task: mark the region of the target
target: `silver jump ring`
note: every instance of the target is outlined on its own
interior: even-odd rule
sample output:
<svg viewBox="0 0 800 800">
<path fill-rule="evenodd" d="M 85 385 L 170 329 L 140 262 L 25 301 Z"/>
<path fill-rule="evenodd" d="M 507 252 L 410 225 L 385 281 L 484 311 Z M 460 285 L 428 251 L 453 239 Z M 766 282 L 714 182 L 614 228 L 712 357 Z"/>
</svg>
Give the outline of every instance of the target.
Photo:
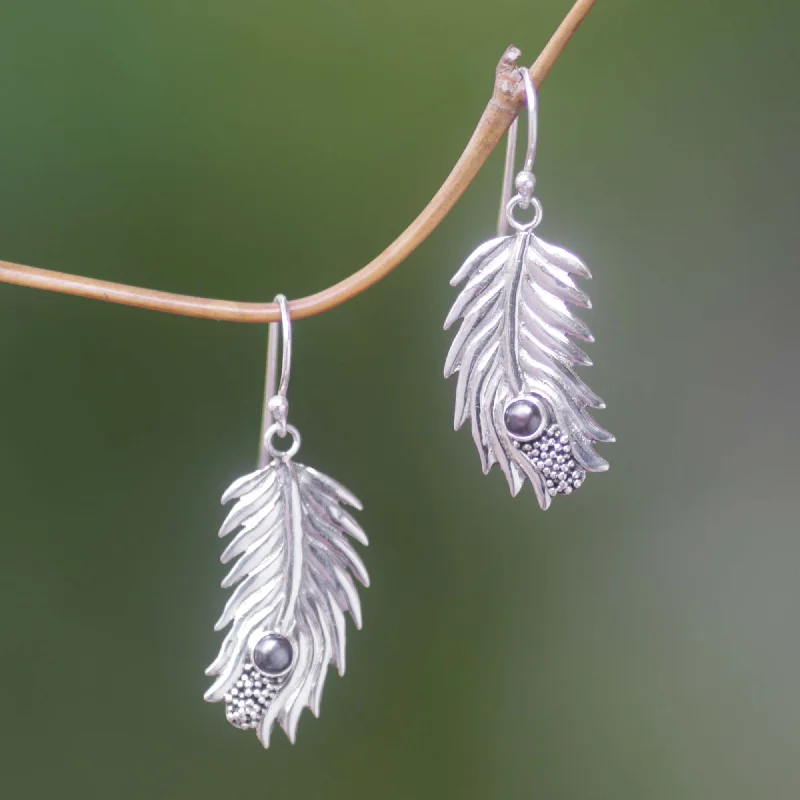
<svg viewBox="0 0 800 800">
<path fill-rule="evenodd" d="M 301 437 L 299 432 L 295 426 L 291 425 L 286 425 L 286 431 L 282 435 L 280 427 L 277 423 L 273 423 L 264 433 L 264 443 L 269 454 L 274 458 L 286 461 L 290 460 L 299 451 L 301 444 Z M 292 436 L 292 442 L 288 449 L 284 450 L 276 449 L 273 439 L 276 434 L 281 438 L 288 436 Z"/>
<path fill-rule="evenodd" d="M 506 207 L 506 211 L 508 222 L 515 230 L 522 232 L 528 232 L 536 228 L 540 223 L 542 219 L 543 213 L 541 202 L 535 197 L 530 199 L 529 204 L 534 210 L 534 215 L 533 219 L 526 223 L 520 222 L 513 216 L 513 212 L 516 207 L 522 205 L 523 199 L 521 195 L 517 194 L 509 201 Z"/>
</svg>

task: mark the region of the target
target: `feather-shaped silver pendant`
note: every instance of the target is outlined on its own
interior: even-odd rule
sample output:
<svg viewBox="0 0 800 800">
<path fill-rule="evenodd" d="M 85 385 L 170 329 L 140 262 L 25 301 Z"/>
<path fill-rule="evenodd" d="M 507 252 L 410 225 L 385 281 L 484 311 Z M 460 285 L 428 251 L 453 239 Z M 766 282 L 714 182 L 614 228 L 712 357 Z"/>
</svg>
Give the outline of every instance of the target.
<svg viewBox="0 0 800 800">
<path fill-rule="evenodd" d="M 454 427 L 458 429 L 469 420 L 485 474 L 497 462 L 508 480 L 512 495 L 516 495 L 529 478 L 541 507 L 546 509 L 556 494 L 569 494 L 583 483 L 586 473 L 606 470 L 609 464 L 595 451 L 594 442 L 614 440 L 589 414 L 587 408 L 604 408 L 604 404 L 574 372 L 577 365 L 589 366 L 592 362 L 570 337 L 593 341 L 589 328 L 570 311 L 569 304 L 590 308 L 589 298 L 576 284 L 573 277 L 592 277 L 582 261 L 567 251 L 544 242 L 528 230 L 488 241 L 474 252 L 452 279 L 452 286 L 467 281 L 445 321 L 445 329 L 460 319 L 462 323 L 450 349 L 444 369 L 445 378 L 458 372 Z"/>
<path fill-rule="evenodd" d="M 218 656 L 206 673 L 218 677 L 204 697 L 209 702 L 225 701 L 227 719 L 239 728 L 254 728 L 266 748 L 276 720 L 294 742 L 301 711 L 307 706 L 318 717 L 326 672 L 332 662 L 343 675 L 345 668 L 345 613 L 349 611 L 358 629 L 361 625 L 361 608 L 353 577 L 368 587 L 369 574 L 347 537 L 367 545 L 367 536 L 341 504 L 361 509 L 359 501 L 342 486 L 312 468 L 276 459 L 264 468 L 237 480 L 225 493 L 221 501 L 238 500 L 220 529 L 220 537 L 241 528 L 222 554 L 223 563 L 238 559 L 222 583 L 224 588 L 235 587 L 215 628 L 219 631 L 231 625 Z"/>
<path fill-rule="evenodd" d="M 265 415 L 260 469 L 235 481 L 222 496 L 222 502 L 237 501 L 220 528 L 220 538 L 237 531 L 220 558 L 224 564 L 236 560 L 221 586 L 234 589 L 214 629 L 220 631 L 230 626 L 217 657 L 205 672 L 217 678 L 204 697 L 209 702 L 224 702 L 228 721 L 240 729 L 255 728 L 264 747 L 268 747 L 273 726 L 277 720 L 293 743 L 302 711 L 307 707 L 318 717 L 325 679 L 331 663 L 343 676 L 345 669 L 346 628 L 345 615 L 348 611 L 359 630 L 362 623 L 361 606 L 354 579 L 368 587 L 369 577 L 362 561 L 349 539 L 368 545 L 366 534 L 344 507 L 362 508 L 357 498 L 339 483 L 311 468 L 292 461 L 300 446 L 300 433 L 287 423 L 288 403 L 286 397 L 291 360 L 291 329 L 287 300 L 281 295 L 275 298 L 281 308 L 283 335 L 283 364 L 280 390 L 274 395 L 277 324 L 271 325 Z M 288 450 L 276 450 L 272 439 L 292 437 Z"/>
</svg>

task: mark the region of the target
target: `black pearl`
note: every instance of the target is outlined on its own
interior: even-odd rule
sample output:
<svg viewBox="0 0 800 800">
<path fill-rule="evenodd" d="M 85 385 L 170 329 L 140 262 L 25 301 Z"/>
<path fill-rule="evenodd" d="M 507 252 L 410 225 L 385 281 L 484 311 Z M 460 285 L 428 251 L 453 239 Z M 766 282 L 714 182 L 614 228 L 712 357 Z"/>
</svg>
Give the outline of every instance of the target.
<svg viewBox="0 0 800 800">
<path fill-rule="evenodd" d="M 536 438 L 543 430 L 545 423 L 545 411 L 543 406 L 532 398 L 528 397 L 522 397 L 511 402 L 505 409 L 504 422 L 509 434 L 515 439 L 524 441 Z"/>
<path fill-rule="evenodd" d="M 253 650 L 253 662 L 259 671 L 269 676 L 280 676 L 287 672 L 292 665 L 293 657 L 293 648 L 291 642 L 285 637 L 278 634 L 268 634 L 259 640 Z"/>
</svg>

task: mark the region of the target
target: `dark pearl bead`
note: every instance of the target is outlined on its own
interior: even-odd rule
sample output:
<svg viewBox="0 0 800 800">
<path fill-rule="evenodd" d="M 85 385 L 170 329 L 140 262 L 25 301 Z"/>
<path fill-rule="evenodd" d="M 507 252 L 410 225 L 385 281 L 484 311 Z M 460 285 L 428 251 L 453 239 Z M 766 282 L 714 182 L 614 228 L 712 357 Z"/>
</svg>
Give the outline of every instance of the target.
<svg viewBox="0 0 800 800">
<path fill-rule="evenodd" d="M 278 634 L 268 634 L 258 641 L 253 650 L 253 662 L 259 671 L 269 676 L 280 676 L 290 669 L 293 659 L 293 650 L 291 642 L 285 637 Z"/>
<path fill-rule="evenodd" d="M 522 440 L 532 437 L 543 427 L 543 409 L 530 398 L 520 398 L 510 403 L 506 409 L 504 419 L 507 430 L 512 437 Z"/>
</svg>

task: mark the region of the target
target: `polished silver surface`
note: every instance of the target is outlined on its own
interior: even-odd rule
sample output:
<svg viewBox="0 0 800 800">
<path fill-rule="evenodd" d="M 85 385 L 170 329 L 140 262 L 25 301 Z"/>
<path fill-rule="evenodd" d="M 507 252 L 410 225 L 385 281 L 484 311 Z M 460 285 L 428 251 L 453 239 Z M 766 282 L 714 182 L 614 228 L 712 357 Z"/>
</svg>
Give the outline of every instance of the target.
<svg viewBox="0 0 800 800">
<path fill-rule="evenodd" d="M 285 436 L 285 426 L 288 415 L 288 386 L 291 373 L 292 351 L 292 327 L 287 298 L 279 293 L 273 300 L 280 306 L 281 322 L 269 323 L 268 330 L 267 362 L 258 465 L 263 468 L 268 462 L 270 457 L 267 432 L 275 420 L 281 425 L 280 429 Z M 276 392 L 277 378 L 277 353 L 279 333 L 282 333 L 282 363 L 280 385 Z"/>
<path fill-rule="evenodd" d="M 522 173 L 531 173 L 533 168 L 536 152 L 538 136 L 538 95 L 529 69 L 525 68 L 520 70 L 525 85 L 528 125 L 528 136 L 525 160 Z"/>
<path fill-rule="evenodd" d="M 217 678 L 204 697 L 210 702 L 229 701 L 232 690 L 254 658 L 254 650 L 266 635 L 280 635 L 291 642 L 294 662 L 277 691 L 265 706 L 255 729 L 266 748 L 276 720 L 294 742 L 300 715 L 306 706 L 318 717 L 326 674 L 331 663 L 344 675 L 346 638 L 345 613 L 350 613 L 358 629 L 362 623 L 361 607 L 354 579 L 368 587 L 369 580 L 366 568 L 348 538 L 367 545 L 367 536 L 343 506 L 361 507 L 357 499 L 341 485 L 313 469 L 285 459 L 274 459 L 268 466 L 237 480 L 223 496 L 223 502 L 237 501 L 222 526 L 220 537 L 240 529 L 222 554 L 223 564 L 237 559 L 222 583 L 224 588 L 235 587 L 215 628 L 220 631 L 230 625 L 218 656 L 206 671 Z"/>
<path fill-rule="evenodd" d="M 518 121 L 516 117 L 509 128 L 507 139 L 507 146 L 504 165 L 503 182 L 497 228 L 498 236 L 508 235 L 510 231 L 508 220 L 507 206 L 511 199 L 511 193 L 514 180 L 516 146 L 518 131 Z"/>
<path fill-rule="evenodd" d="M 300 446 L 300 433 L 288 421 L 288 379 L 291 362 L 291 332 L 284 298 L 283 343 L 283 367 L 279 391 L 264 404 L 271 414 L 262 436 L 262 447 L 271 459 L 266 465 L 234 482 L 224 494 L 221 502 L 237 501 L 219 529 L 221 538 L 237 531 L 220 558 L 224 564 L 236 560 L 221 586 L 234 589 L 214 629 L 230 627 L 216 659 L 205 672 L 217 678 L 204 697 L 209 702 L 224 702 L 228 720 L 238 728 L 255 728 L 263 745 L 268 748 L 272 729 L 277 721 L 293 743 L 302 711 L 306 706 L 318 717 L 325 680 L 330 663 L 345 673 L 346 612 L 360 629 L 362 622 L 361 607 L 354 579 L 367 587 L 370 581 L 364 564 L 349 539 L 368 544 L 365 533 L 344 507 L 362 508 L 356 497 L 334 480 L 292 460 Z M 274 392 L 276 369 L 266 385 Z M 277 361 L 277 348 L 270 347 L 271 363 Z"/>
<path fill-rule="evenodd" d="M 591 307 L 588 295 L 578 287 L 575 278 L 591 278 L 589 270 L 576 255 L 542 240 L 533 233 L 543 217 L 541 203 L 532 194 L 535 181 L 532 171 L 537 139 L 537 97 L 528 70 L 523 70 L 528 105 L 529 133 L 525 165 L 515 182 L 519 193 L 510 199 L 509 165 L 514 163 L 513 145 L 508 146 L 502 196 L 507 218 L 497 226 L 502 234 L 510 226 L 518 232 L 512 236 L 501 235 L 482 245 L 470 256 L 451 281 L 453 286 L 466 282 L 444 323 L 446 329 L 460 320 L 462 324 L 449 350 L 444 370 L 445 378 L 458 373 L 454 427 L 458 429 L 469 420 L 485 474 L 497 462 L 507 479 L 513 496 L 519 493 L 527 478 L 532 484 L 541 508 L 547 509 L 556 494 L 569 494 L 583 483 L 586 472 L 606 471 L 608 464 L 595 450 L 596 441 L 611 442 L 615 439 L 594 420 L 587 410 L 605 406 L 574 371 L 577 366 L 591 366 L 591 360 L 571 339 L 594 341 L 588 328 L 572 311 L 570 306 Z M 513 217 L 515 209 L 534 209 L 531 221 L 522 222 Z M 530 409 L 530 430 L 525 428 L 524 405 Z"/>
</svg>

